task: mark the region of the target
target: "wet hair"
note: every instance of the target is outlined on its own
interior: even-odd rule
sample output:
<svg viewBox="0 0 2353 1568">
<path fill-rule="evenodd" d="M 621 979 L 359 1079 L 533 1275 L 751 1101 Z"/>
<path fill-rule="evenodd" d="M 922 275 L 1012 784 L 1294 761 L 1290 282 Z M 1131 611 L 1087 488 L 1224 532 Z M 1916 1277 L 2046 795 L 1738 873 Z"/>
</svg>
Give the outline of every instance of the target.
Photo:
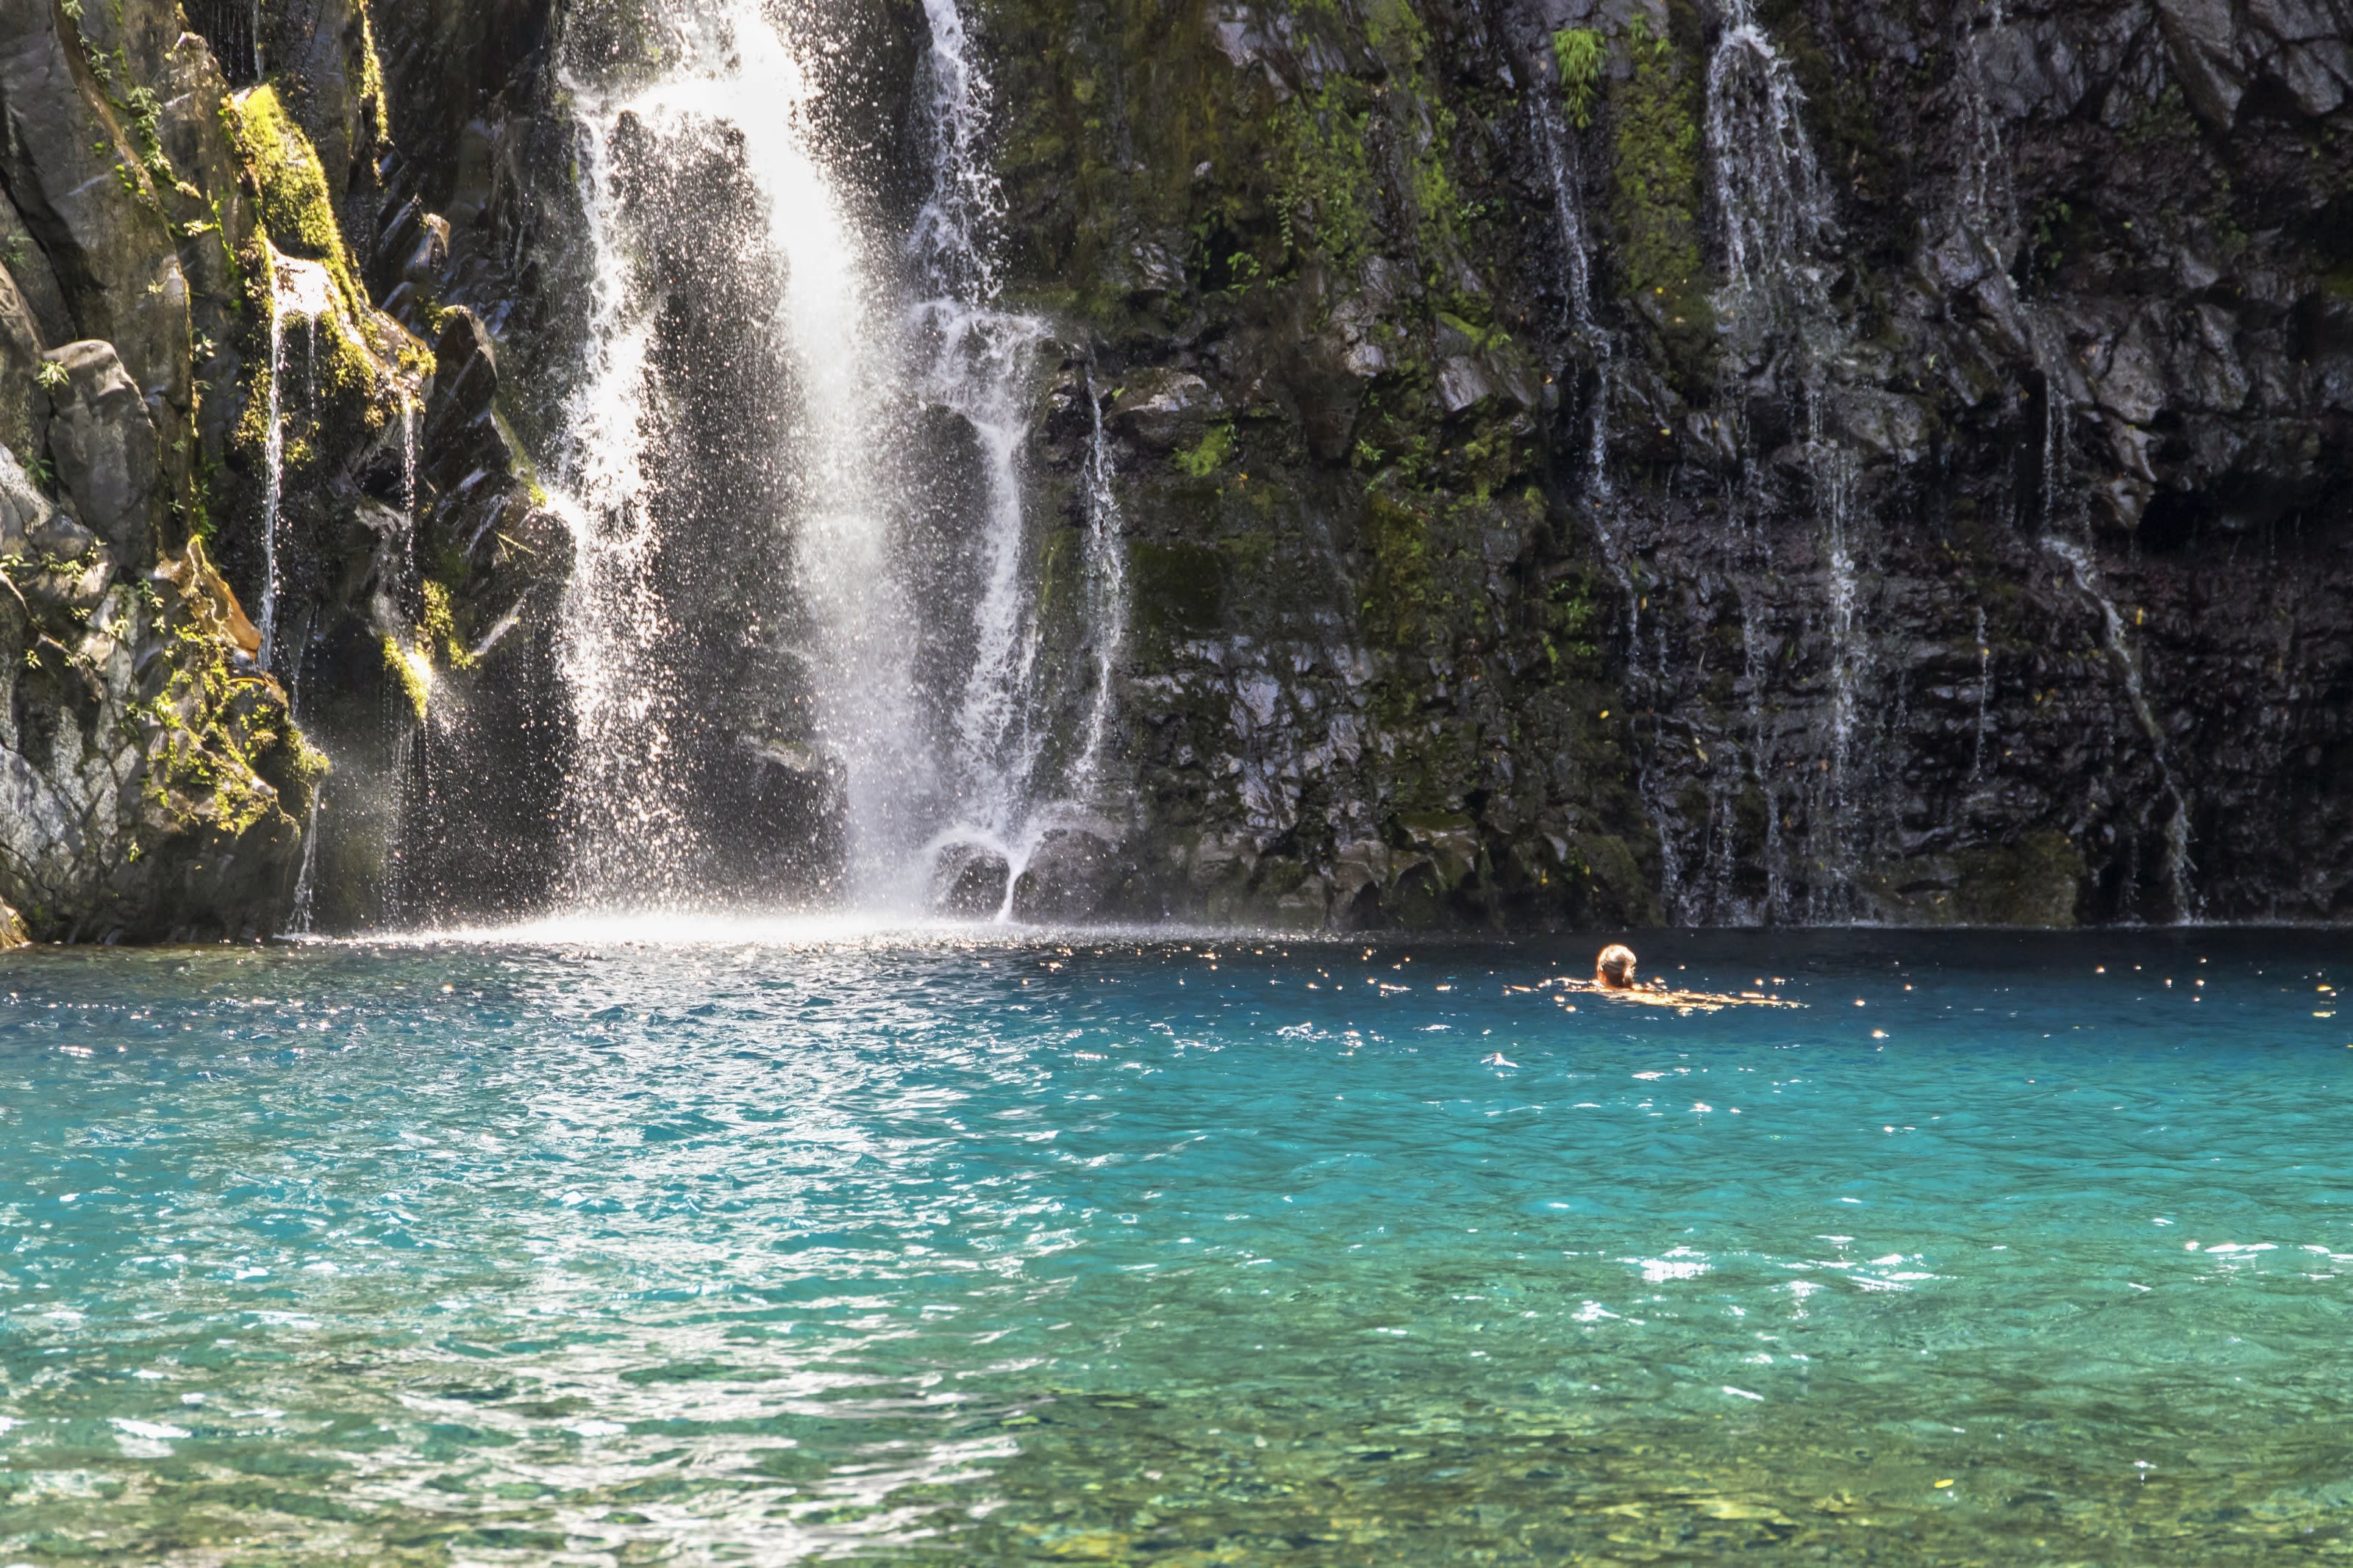
<svg viewBox="0 0 2353 1568">
<path fill-rule="evenodd" d="M 1601 951 L 1597 960 L 1596 977 L 1598 983 L 1611 989 L 1628 989 L 1635 984 L 1637 958 L 1631 949 L 1622 944 L 1611 944 Z"/>
</svg>

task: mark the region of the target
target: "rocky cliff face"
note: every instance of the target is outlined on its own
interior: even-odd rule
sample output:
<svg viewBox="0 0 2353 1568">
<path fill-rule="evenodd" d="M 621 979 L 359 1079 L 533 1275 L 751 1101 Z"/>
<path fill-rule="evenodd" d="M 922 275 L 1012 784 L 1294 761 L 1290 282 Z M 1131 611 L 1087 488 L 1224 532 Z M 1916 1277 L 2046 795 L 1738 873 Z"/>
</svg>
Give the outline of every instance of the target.
<svg viewBox="0 0 2353 1568">
<path fill-rule="evenodd" d="M 1126 815 L 1050 840 L 1014 894 L 1018 910 L 1324 926 L 2344 918 L 2353 908 L 2353 19 L 2339 0 L 1971 5 L 1676 0 L 971 0 L 1006 209 L 1005 300 L 1049 323 L 1020 467 L 1041 532 L 1030 555 L 1044 658 L 1088 659 L 1103 633 L 1067 577 L 1082 531 L 1115 516 L 1130 593 L 1104 778 Z M 634 5 L 523 0 L 130 0 L 108 8 L 33 3 L 0 14 L 0 896 L 41 936 L 155 938 L 515 913 L 559 897 L 585 838 L 628 832 L 627 818 L 581 820 L 562 616 L 574 534 L 532 463 L 561 449 L 587 308 L 575 75 L 628 68 L 649 46 Z M 725 238 L 725 146 L 698 184 L 620 175 L 674 296 L 673 382 L 706 392 L 712 438 L 670 477 L 679 539 L 649 584 L 684 626 L 648 700 L 692 741 L 710 840 L 741 826 L 740 877 L 818 886 L 837 849 L 797 678 L 732 621 L 775 479 L 732 458 L 789 399 L 718 371 L 748 304 L 692 288 L 699 244 Z M 920 200 L 925 10 L 909 0 L 812 9 L 828 125 L 875 224 L 905 227 Z M 906 440 L 954 467 L 953 411 L 914 409 Z"/>
<path fill-rule="evenodd" d="M 1562 0 L 1160 5 L 1004 0 L 988 7 L 1008 117 L 1004 153 L 1029 287 L 1101 334 L 1124 384 L 1114 405 L 1145 632 L 1129 689 L 1151 905 L 1318 921 L 2333 920 L 2353 908 L 2346 717 L 2353 366 L 2353 19 L 2341 5 L 1727 4 Z"/>
<path fill-rule="evenodd" d="M 401 185 L 378 42 L 365 4 L 211 5 L 132 0 L 100 7 L 33 0 L 0 16 L 0 895 L 37 938 L 155 940 L 262 934 L 324 914 L 354 924 L 396 908 L 406 880 L 402 832 L 437 692 L 455 707 L 512 628 L 493 614 L 556 553 L 534 518 L 526 464 L 501 432 L 492 332 L 443 281 L 455 258 Z M 315 787 L 332 754 L 348 779 L 322 818 Z M 447 715 L 443 751 L 463 747 L 463 719 Z M 501 773 L 530 757 L 511 731 Z"/>
</svg>

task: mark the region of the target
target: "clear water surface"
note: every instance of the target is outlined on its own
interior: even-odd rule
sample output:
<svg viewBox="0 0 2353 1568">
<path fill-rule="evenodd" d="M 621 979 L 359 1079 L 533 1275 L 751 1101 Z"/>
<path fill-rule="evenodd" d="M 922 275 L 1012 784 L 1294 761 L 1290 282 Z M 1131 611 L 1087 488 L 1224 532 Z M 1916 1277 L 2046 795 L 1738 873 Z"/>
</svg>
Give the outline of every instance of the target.
<svg viewBox="0 0 2353 1568">
<path fill-rule="evenodd" d="M 2352 1553 L 2353 1014 L 2337 1016 L 2343 943 L 2315 936 L 2122 933 L 2078 938 L 1652 937 L 1646 966 L 1710 987 L 1781 977 L 1807 1011 L 1663 1016 L 1518 988 L 1589 963 L 1590 946 L 797 936 L 720 928 L 660 945 L 587 929 L 493 942 L 9 956 L 0 966 L 0 1562 L 14 1563 L 1120 1562 L 1156 1564 L 1765 1561 L 2109 1563 L 2337 1561 Z"/>
</svg>

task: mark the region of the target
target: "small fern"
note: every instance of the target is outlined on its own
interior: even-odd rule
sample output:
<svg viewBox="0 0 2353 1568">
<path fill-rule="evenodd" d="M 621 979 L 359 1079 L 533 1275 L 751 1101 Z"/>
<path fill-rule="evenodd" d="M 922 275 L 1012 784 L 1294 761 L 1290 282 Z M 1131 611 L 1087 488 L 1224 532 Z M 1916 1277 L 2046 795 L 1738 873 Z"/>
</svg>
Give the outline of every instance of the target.
<svg viewBox="0 0 2353 1568">
<path fill-rule="evenodd" d="M 1578 27 L 1560 29 L 1553 34 L 1555 57 L 1568 116 L 1577 131 L 1590 129 L 1597 90 L 1604 65 L 1605 52 L 1601 34 L 1594 28 Z"/>
</svg>

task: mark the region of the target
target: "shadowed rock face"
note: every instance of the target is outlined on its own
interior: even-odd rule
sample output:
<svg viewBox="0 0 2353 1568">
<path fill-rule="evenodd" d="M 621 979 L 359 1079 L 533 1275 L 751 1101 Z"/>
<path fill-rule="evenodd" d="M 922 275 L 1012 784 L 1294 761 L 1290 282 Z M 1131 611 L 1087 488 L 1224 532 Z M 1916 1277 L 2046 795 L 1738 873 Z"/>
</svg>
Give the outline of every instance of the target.
<svg viewBox="0 0 2353 1568">
<path fill-rule="evenodd" d="M 967 0 L 994 98 L 990 151 L 1006 184 L 1005 299 L 1053 331 L 1021 464 L 1037 543 L 1041 659 L 1089 658 L 1082 598 L 1048 577 L 1096 512 L 1081 494 L 1106 456 L 1132 598 L 1105 777 L 1125 819 L 1041 838 L 1016 879 L 1003 857 L 967 851 L 935 879 L 944 911 L 1356 928 L 1870 920 L 1934 923 L 2348 917 L 2353 888 L 2353 18 L 2340 0 L 1906 5 L 1848 0 L 1430 0 L 1420 3 Z M 284 923 L 302 862 L 322 926 L 498 916 L 544 906 L 562 881 L 573 743 L 556 645 L 571 542 L 530 460 L 556 451 L 580 350 L 586 272 L 573 137 L 554 61 L 635 58 L 637 12 L 595 0 L 313 0 L 272 9 L 125 4 L 0 16 L 0 643 L 9 818 L 0 889 L 38 937 L 238 933 Z M 791 486 L 747 456 L 797 394 L 728 368 L 773 303 L 697 289 L 696 247 L 741 206 L 723 143 L 702 167 L 624 170 L 650 260 L 672 283 L 658 361 L 690 439 L 659 464 L 670 547 L 651 579 L 679 635 L 660 678 L 713 888 L 735 898 L 825 888 L 841 861 L 839 779 L 809 736 L 792 588 L 762 527 Z M 918 197 L 921 8 L 869 0 L 812 8 L 827 138 L 866 222 L 902 231 Z M 335 275 L 332 321 L 290 329 L 273 377 L 264 241 Z M 955 472 L 963 430 L 923 416 L 893 462 Z M 272 594 L 281 659 L 255 669 L 232 624 Z M 940 487 L 925 559 L 962 562 L 952 487 Z M 272 382 L 284 433 L 276 531 L 264 530 Z M 335 763 L 320 814 L 288 710 Z M 927 626 L 924 669 L 950 681 L 962 632 Z"/>
</svg>

